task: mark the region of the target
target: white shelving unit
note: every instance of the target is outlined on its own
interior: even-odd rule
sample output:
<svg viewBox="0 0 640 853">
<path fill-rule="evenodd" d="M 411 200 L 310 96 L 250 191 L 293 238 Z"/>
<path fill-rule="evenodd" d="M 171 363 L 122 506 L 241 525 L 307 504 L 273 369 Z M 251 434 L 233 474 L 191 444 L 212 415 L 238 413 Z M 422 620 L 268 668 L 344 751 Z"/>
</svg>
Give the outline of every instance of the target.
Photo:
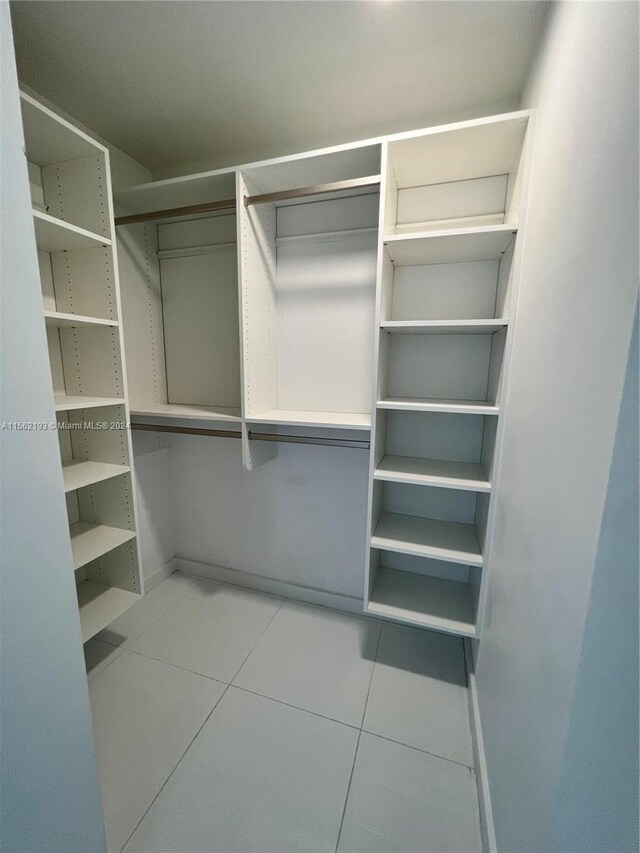
<svg viewBox="0 0 640 853">
<path fill-rule="evenodd" d="M 194 421 L 241 428 L 241 390 L 236 223 L 235 208 L 196 216 L 187 216 L 119 226 L 117 232 L 123 287 L 124 327 L 132 412 L 134 416 L 165 424 Z M 150 190 L 124 192 L 121 199 L 123 216 L 139 212 L 235 198 L 235 170 L 224 170 L 201 182 L 192 180 L 160 182 Z"/>
<path fill-rule="evenodd" d="M 376 244 L 379 196 L 378 185 L 321 195 L 269 200 L 245 206 L 245 198 L 379 175 L 380 145 L 373 145 L 354 150 L 307 156 L 239 170 L 238 177 L 240 295 L 242 315 L 243 404 L 245 423 L 308 428 L 369 431 L 371 422 L 369 384 L 376 276 Z M 275 454 L 275 444 L 265 449 L 249 441 L 245 430 L 244 457 L 246 467 L 252 469 Z"/>
<path fill-rule="evenodd" d="M 368 548 L 365 587 L 365 611 L 401 622 L 470 637 L 478 636 L 484 609 L 483 573 L 490 550 L 496 454 L 500 438 L 499 418 L 515 302 L 517 271 L 514 257 L 521 209 L 528 115 L 523 112 L 396 136 L 383 144 L 376 317 L 372 449 L 370 461 Z"/>
<path fill-rule="evenodd" d="M 241 433 L 244 467 L 251 471 L 277 456 L 277 443 L 250 439 L 255 433 L 371 439 L 364 610 L 377 616 L 469 637 L 479 635 L 484 609 L 483 573 L 490 557 L 494 489 L 501 432 L 500 420 L 513 331 L 529 113 L 522 111 L 133 187 L 118 196 L 125 214 L 170 210 L 171 219 L 123 225 L 118 231 L 124 290 L 126 348 L 136 417 L 154 423 L 236 424 Z M 191 212 L 184 206 L 208 204 L 231 198 L 233 213 Z"/>
<path fill-rule="evenodd" d="M 127 386 L 119 324 L 120 304 L 117 259 L 115 254 L 108 151 L 25 93 L 21 98 L 32 198 L 35 236 L 39 259 L 49 354 L 68 515 L 70 543 L 84 640 L 88 640 L 134 603 L 143 592 L 137 549 L 127 401 Z"/>
</svg>

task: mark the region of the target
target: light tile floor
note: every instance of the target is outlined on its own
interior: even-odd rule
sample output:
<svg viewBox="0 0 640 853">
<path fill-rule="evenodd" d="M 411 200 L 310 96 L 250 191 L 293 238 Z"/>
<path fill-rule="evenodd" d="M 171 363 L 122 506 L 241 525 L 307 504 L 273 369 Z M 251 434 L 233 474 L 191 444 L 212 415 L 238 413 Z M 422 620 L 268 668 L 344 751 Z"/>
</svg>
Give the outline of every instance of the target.
<svg viewBox="0 0 640 853">
<path fill-rule="evenodd" d="M 154 853 L 221 853 L 401 851 L 408 853 L 457 853 L 481 850 L 476 782 L 473 768 L 462 641 L 454 638 L 341 613 L 175 573 L 152 590 L 144 599 L 85 646 L 109 850 Z"/>
</svg>

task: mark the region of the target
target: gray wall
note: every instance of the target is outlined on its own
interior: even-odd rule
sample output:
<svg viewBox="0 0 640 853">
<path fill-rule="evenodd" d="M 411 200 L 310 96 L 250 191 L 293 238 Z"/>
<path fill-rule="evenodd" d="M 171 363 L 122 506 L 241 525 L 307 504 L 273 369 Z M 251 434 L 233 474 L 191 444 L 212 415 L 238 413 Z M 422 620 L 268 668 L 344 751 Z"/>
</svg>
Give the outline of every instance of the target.
<svg viewBox="0 0 640 853">
<path fill-rule="evenodd" d="M 626 417 L 620 423 L 617 463 L 611 467 L 637 291 L 638 225 L 637 208 L 637 6 L 629 3 L 566 3 L 557 5 L 528 95 L 528 104 L 539 103 L 521 286 L 497 505 L 495 538 L 489 577 L 488 620 L 477 653 L 476 674 L 498 848 L 504 852 L 588 850 L 589 825 L 578 834 L 579 815 L 594 810 L 613 809 L 597 839 L 600 850 L 630 850 L 634 810 L 627 810 L 618 834 L 613 836 L 612 819 L 622 823 L 621 808 L 638 796 L 633 761 L 612 767 L 624 745 L 633 751 L 637 743 L 637 709 L 613 707 L 629 701 L 628 691 L 638 671 L 635 664 L 637 601 L 630 586 L 629 567 L 611 567 L 632 558 L 633 542 L 612 537 L 610 516 L 601 525 L 608 492 L 617 528 L 636 529 L 637 513 L 619 473 L 633 467 Z M 583 746 L 589 734 L 614 728 L 615 751 Z M 627 597 L 635 605 L 616 612 L 615 602 Z M 584 771 L 584 760 L 593 762 L 589 776 Z M 603 593 L 603 577 L 608 576 L 608 591 Z M 628 650 L 623 664 L 619 648 Z"/>
<path fill-rule="evenodd" d="M 66 853 L 92 853 L 106 849 L 94 751 L 88 695 L 64 499 L 58 442 L 55 430 L 23 432 L 0 430 L 0 502 L 2 565 L 0 580 L 1 707 L 0 724 L 2 759 L 0 774 L 0 849 L 9 853 L 44 851 Z M 1 57 L 1 280 L 2 318 L 0 424 L 15 421 L 55 421 L 26 166 L 24 153 L 8 2 L 0 2 Z"/>
</svg>

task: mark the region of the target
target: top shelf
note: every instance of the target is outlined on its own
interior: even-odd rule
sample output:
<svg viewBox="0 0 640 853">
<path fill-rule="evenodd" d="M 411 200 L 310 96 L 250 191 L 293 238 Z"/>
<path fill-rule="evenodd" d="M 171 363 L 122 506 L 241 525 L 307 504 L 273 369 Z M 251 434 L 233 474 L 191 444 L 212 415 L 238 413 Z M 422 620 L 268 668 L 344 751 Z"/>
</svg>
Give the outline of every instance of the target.
<svg viewBox="0 0 640 853">
<path fill-rule="evenodd" d="M 25 93 L 21 93 L 21 102 L 27 159 L 36 165 L 43 166 L 105 153 L 105 148 L 56 114 L 39 103 Z"/>
<path fill-rule="evenodd" d="M 518 230 L 514 225 L 492 225 L 444 231 L 425 232 L 407 235 L 389 235 L 384 238 L 384 243 L 390 258 L 395 266 L 413 266 L 433 264 L 459 263 L 500 259 Z"/>
<path fill-rule="evenodd" d="M 526 110 L 512 113 L 404 134 L 390 139 L 389 153 L 398 188 L 437 184 L 512 173 L 516 168 L 523 146 L 529 114 Z"/>
<path fill-rule="evenodd" d="M 371 416 L 367 413 L 332 412 L 316 411 L 284 410 L 272 410 L 257 415 L 247 416 L 246 420 L 251 423 L 264 423 L 276 425 L 345 429 L 358 429 L 369 430 L 371 426 Z"/>
</svg>

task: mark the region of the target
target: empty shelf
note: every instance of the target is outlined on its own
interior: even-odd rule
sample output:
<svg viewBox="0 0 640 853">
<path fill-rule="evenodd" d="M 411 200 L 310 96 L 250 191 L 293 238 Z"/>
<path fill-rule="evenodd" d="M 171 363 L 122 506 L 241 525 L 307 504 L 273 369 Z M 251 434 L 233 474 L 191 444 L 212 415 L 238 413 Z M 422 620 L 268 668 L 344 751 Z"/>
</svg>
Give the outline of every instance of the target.
<svg viewBox="0 0 640 853">
<path fill-rule="evenodd" d="M 75 570 L 96 559 L 135 537 L 135 531 L 80 521 L 70 525 L 71 543 Z"/>
<path fill-rule="evenodd" d="M 111 239 L 101 236 L 37 210 L 33 209 L 33 214 L 36 236 L 36 242 L 39 250 L 50 252 L 66 251 L 111 245 Z"/>
<path fill-rule="evenodd" d="M 131 415 L 172 419 L 181 418 L 185 419 L 228 422 L 241 422 L 241 413 L 239 408 L 216 406 L 189 405 L 166 403 L 168 404 L 154 404 L 134 406 L 131 410 Z"/>
<path fill-rule="evenodd" d="M 366 413 L 283 410 L 272 410 L 260 414 L 246 417 L 248 422 L 255 423 L 264 423 L 295 426 L 326 428 L 351 429 L 370 429 L 371 423 L 371 416 Z"/>
<path fill-rule="evenodd" d="M 131 471 L 128 466 L 89 461 L 73 461 L 63 465 L 63 475 L 65 492 L 69 492 Z"/>
<path fill-rule="evenodd" d="M 484 401 L 454 400 L 427 398 L 395 397 L 388 397 L 377 402 L 377 408 L 383 409 L 410 411 L 438 412 L 468 414 L 499 415 L 499 407 L 495 404 Z"/>
<path fill-rule="evenodd" d="M 75 410 L 105 406 L 122 405 L 125 401 L 121 398 L 109 398 L 73 395 L 54 395 L 55 411 Z"/>
<path fill-rule="evenodd" d="M 42 166 L 97 155 L 104 150 L 101 146 L 25 93 L 20 93 L 27 157 L 30 162 Z"/>
<path fill-rule="evenodd" d="M 85 643 L 127 610 L 141 598 L 139 594 L 115 587 L 110 587 L 98 582 L 87 580 L 77 586 L 77 592 L 82 630 L 83 643 Z"/>
<path fill-rule="evenodd" d="M 480 334 L 490 334 L 500 330 L 508 325 L 508 320 L 504 319 L 476 320 L 470 318 L 463 320 L 443 320 L 425 321 L 421 320 L 411 321 L 383 321 L 380 325 L 385 332 L 392 334 L 455 334 L 459 335 Z"/>
<path fill-rule="evenodd" d="M 482 566 L 483 560 L 474 524 L 455 522 L 448 522 L 396 513 L 382 512 L 371 541 L 371 547 L 383 550 L 474 566 Z"/>
<path fill-rule="evenodd" d="M 119 321 L 93 317 L 53 311 L 45 311 L 44 313 L 46 326 L 65 328 L 68 327 L 83 327 L 98 326 L 117 327 Z"/>
<path fill-rule="evenodd" d="M 384 242 L 391 259 L 396 266 L 410 266 L 432 264 L 456 263 L 499 259 L 508 246 L 517 230 L 516 226 L 500 224 L 443 231 L 424 232 L 413 234 L 391 235 L 384 238 Z"/>
<path fill-rule="evenodd" d="M 482 492 L 489 492 L 492 488 L 483 469 L 480 464 L 427 459 L 425 458 L 385 455 L 374 472 L 374 479 L 387 481 Z"/>
<path fill-rule="evenodd" d="M 377 573 L 367 610 L 369 614 L 387 617 L 408 624 L 468 637 L 476 637 L 471 590 L 468 584 L 381 567 Z"/>
</svg>

